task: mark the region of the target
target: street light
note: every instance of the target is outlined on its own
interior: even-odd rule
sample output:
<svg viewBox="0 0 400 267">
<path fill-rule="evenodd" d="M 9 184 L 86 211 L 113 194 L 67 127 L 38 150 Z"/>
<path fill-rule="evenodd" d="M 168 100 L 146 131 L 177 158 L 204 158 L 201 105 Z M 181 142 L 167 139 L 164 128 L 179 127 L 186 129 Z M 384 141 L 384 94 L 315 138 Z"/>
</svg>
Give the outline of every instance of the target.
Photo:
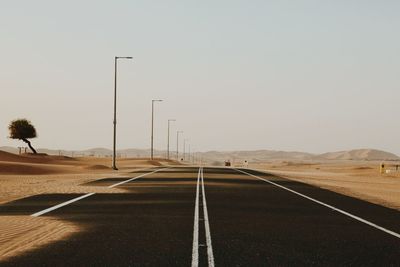
<svg viewBox="0 0 400 267">
<path fill-rule="evenodd" d="M 170 157 L 170 122 L 174 122 L 177 120 L 173 119 L 168 119 L 168 130 L 167 145 L 167 159 L 171 158 Z"/>
<path fill-rule="evenodd" d="M 176 154 L 177 159 L 179 162 L 179 134 L 183 133 L 183 131 L 177 131 L 177 139 L 176 143 L 177 147 Z"/>
<path fill-rule="evenodd" d="M 157 102 L 161 102 L 164 100 L 159 100 L 160 99 L 156 100 L 152 100 L 152 113 L 151 130 L 151 160 L 153 160 L 154 148 L 154 103 Z"/>
<path fill-rule="evenodd" d="M 191 162 L 191 147 L 189 143 L 188 148 L 189 162 Z"/>
<path fill-rule="evenodd" d="M 183 159 L 185 162 L 186 154 L 186 147 L 185 149 L 186 145 L 186 142 L 190 139 L 184 139 L 183 154 Z"/>
<path fill-rule="evenodd" d="M 118 170 L 116 166 L 116 123 L 116 116 L 117 92 L 117 65 L 118 59 L 132 59 L 132 57 L 115 57 L 114 60 L 115 73 L 114 74 L 114 107 L 113 130 L 113 148 L 112 165 L 112 169 L 117 170 Z"/>
</svg>

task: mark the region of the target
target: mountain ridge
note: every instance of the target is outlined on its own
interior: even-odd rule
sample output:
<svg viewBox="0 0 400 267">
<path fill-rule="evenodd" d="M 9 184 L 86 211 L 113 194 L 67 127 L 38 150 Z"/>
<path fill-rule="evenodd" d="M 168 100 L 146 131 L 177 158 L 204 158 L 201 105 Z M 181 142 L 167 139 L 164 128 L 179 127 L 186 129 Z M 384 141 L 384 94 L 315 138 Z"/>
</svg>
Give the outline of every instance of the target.
<svg viewBox="0 0 400 267">
<path fill-rule="evenodd" d="M 198 158 L 200 157 L 209 162 L 231 160 L 245 160 L 255 162 L 259 162 L 275 160 L 400 160 L 399 155 L 381 150 L 368 148 L 366 149 L 356 149 L 340 151 L 328 152 L 320 154 L 315 154 L 306 152 L 292 151 L 268 150 L 247 150 L 215 151 L 197 152 L 194 154 Z M 80 156 L 112 157 L 112 150 L 106 148 L 99 147 L 83 150 L 70 150 L 38 149 L 38 152 L 53 155 Z M 149 157 L 150 149 L 142 149 L 129 148 L 116 151 L 119 157 Z M 18 148 L 3 146 L 0 150 L 11 153 L 18 154 Z M 166 151 L 162 150 L 155 150 L 154 153 L 156 157 L 166 157 Z M 176 151 L 172 150 L 170 153 L 172 158 L 176 157 Z M 182 152 L 180 152 L 180 157 L 182 156 Z"/>
</svg>

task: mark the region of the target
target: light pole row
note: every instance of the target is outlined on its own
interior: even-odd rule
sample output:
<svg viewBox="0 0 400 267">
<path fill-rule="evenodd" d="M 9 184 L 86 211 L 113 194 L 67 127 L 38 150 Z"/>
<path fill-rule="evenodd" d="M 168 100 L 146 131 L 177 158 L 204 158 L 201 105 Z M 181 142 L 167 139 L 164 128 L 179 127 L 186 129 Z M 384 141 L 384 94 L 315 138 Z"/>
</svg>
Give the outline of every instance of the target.
<svg viewBox="0 0 400 267">
<path fill-rule="evenodd" d="M 116 112 L 117 114 L 117 81 L 118 59 L 128 59 L 130 60 L 134 58 L 130 57 L 115 57 L 114 60 L 114 97 L 113 120 L 113 144 L 112 165 L 112 169 L 117 170 L 116 161 L 116 140 L 117 136 L 116 131 L 117 117 Z M 154 102 L 161 102 L 164 100 L 158 99 L 153 99 L 152 102 L 151 128 L 151 159 L 154 160 Z M 168 119 L 168 128 L 167 151 L 167 159 L 170 159 L 170 123 L 176 121 L 175 119 Z M 176 157 L 179 162 L 179 135 L 184 131 L 177 131 L 177 144 Z M 184 144 L 183 159 L 185 159 L 185 155 L 186 153 L 185 148 L 187 139 L 185 139 Z"/>
</svg>

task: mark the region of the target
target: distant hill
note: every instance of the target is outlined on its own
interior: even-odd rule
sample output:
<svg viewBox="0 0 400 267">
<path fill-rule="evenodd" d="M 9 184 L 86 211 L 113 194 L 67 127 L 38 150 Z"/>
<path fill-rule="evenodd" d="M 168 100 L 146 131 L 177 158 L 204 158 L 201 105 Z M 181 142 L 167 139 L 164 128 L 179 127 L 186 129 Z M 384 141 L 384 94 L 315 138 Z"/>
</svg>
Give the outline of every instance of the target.
<svg viewBox="0 0 400 267">
<path fill-rule="evenodd" d="M 205 162 L 209 164 L 220 165 L 227 160 L 239 162 L 242 162 L 246 160 L 253 163 L 280 160 L 292 161 L 321 160 L 400 160 L 400 157 L 392 153 L 373 149 L 358 149 L 356 150 L 334 152 L 330 152 L 318 155 L 309 153 L 292 151 L 257 150 L 253 151 L 219 151 L 197 152 L 196 155 L 197 158 L 202 158 L 204 163 Z M 111 157 L 112 153 L 112 150 L 105 148 L 92 148 L 92 149 L 77 151 L 38 149 L 38 152 L 50 155 L 60 155 L 76 157 L 86 156 L 97 157 Z M 150 149 L 123 149 L 117 151 L 118 157 L 143 158 L 148 158 L 150 154 Z M 18 149 L 11 147 L 0 147 L 0 150 L 16 154 L 18 153 Z M 155 150 L 154 153 L 155 157 L 166 157 L 166 151 L 160 150 Z M 171 150 L 171 158 L 175 159 L 175 151 Z M 180 157 L 182 157 L 182 153 L 180 150 Z"/>
<path fill-rule="evenodd" d="M 6 146 L 2 146 L 1 148 L 0 146 L 0 150 L 6 152 L 16 154 L 18 154 L 19 151 L 18 148 Z"/>
<path fill-rule="evenodd" d="M 314 159 L 323 160 L 400 160 L 400 157 L 392 153 L 391 153 L 384 151 L 372 149 L 358 149 L 356 150 L 344 151 L 334 152 L 330 152 L 315 156 Z"/>
<path fill-rule="evenodd" d="M 50 155 L 59 155 L 75 157 L 89 156 L 94 157 L 112 157 L 112 150 L 105 148 L 95 148 L 84 150 L 60 150 L 52 149 L 40 148 L 37 149 L 38 153 L 44 153 Z M 142 158 L 150 156 L 150 149 L 122 149 L 117 151 L 118 156 L 123 157 L 131 157 Z M 0 151 L 4 151 L 9 153 L 18 154 L 19 152 L 18 148 L 4 146 L 0 147 Z M 166 157 L 166 151 L 159 150 L 155 150 L 153 154 L 157 157 Z M 172 150 L 170 155 L 175 155 Z M 30 153 L 30 149 L 27 149 L 27 152 Z"/>
<path fill-rule="evenodd" d="M 235 161 L 242 161 L 246 160 L 250 162 L 262 162 L 274 160 L 307 160 L 312 159 L 315 155 L 309 153 L 299 152 L 274 151 L 271 150 L 259 150 L 255 151 L 227 151 L 223 152 L 219 151 L 213 151 L 198 153 L 198 155 L 205 159 L 209 162 L 215 162 L 228 160 Z"/>
<path fill-rule="evenodd" d="M 61 156 L 53 156 L 55 155 L 50 156 L 45 154 L 36 154 L 38 155 L 30 154 L 24 154 L 20 155 L 0 150 L 0 161 L 15 162 L 37 163 L 49 163 L 55 161 L 59 162 L 64 161 L 72 161 L 76 159 L 74 159 L 69 157 Z"/>
</svg>

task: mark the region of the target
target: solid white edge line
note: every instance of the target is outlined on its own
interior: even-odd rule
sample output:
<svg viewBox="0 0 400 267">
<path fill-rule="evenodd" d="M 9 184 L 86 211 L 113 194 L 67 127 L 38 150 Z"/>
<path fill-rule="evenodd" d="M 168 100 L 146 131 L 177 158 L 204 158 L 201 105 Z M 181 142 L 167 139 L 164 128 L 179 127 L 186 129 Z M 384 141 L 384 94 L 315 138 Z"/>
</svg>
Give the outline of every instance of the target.
<svg viewBox="0 0 400 267">
<path fill-rule="evenodd" d="M 387 229 L 369 221 L 340 209 L 333 206 L 320 201 L 293 190 L 286 187 L 278 184 L 266 179 L 257 176 L 238 169 L 234 169 L 237 171 L 248 175 L 258 179 L 269 183 L 280 188 L 295 194 L 307 199 L 321 205 L 336 211 L 342 214 L 352 218 L 358 221 L 368 225 L 382 231 L 395 237 L 400 238 L 400 234 L 393 231 Z"/>
<path fill-rule="evenodd" d="M 208 212 L 207 208 L 205 192 L 204 183 L 204 175 L 203 168 L 201 168 L 201 174 L 202 190 L 203 204 L 204 220 L 206 236 L 207 249 L 208 259 L 208 266 L 213 267 L 214 267 L 214 258 L 212 246 L 211 236 L 209 223 Z"/>
<path fill-rule="evenodd" d="M 75 202 L 93 195 L 97 193 L 88 193 L 84 195 L 70 200 L 51 207 L 35 213 L 30 216 L 32 217 L 38 217 L 42 215 L 70 204 Z M 138 176 L 130 179 L 113 185 L 108 187 L 108 188 L 112 188 L 125 183 L 138 179 L 144 176 L 152 174 L 159 171 L 167 169 L 168 168 L 163 168 L 155 171 Z"/>
<path fill-rule="evenodd" d="M 197 267 L 199 263 L 198 249 L 199 231 L 199 190 L 200 176 L 201 168 L 199 168 L 196 190 L 195 206 L 194 221 L 193 237 L 192 256 L 192 262 L 191 266 L 193 267 Z"/>
<path fill-rule="evenodd" d="M 39 212 L 35 213 L 30 216 L 34 217 L 37 217 L 52 211 L 60 208 L 67 205 L 80 200 L 88 197 L 95 194 L 96 193 L 89 193 L 84 195 L 73 199 L 62 203 L 52 207 L 46 209 Z"/>
</svg>

